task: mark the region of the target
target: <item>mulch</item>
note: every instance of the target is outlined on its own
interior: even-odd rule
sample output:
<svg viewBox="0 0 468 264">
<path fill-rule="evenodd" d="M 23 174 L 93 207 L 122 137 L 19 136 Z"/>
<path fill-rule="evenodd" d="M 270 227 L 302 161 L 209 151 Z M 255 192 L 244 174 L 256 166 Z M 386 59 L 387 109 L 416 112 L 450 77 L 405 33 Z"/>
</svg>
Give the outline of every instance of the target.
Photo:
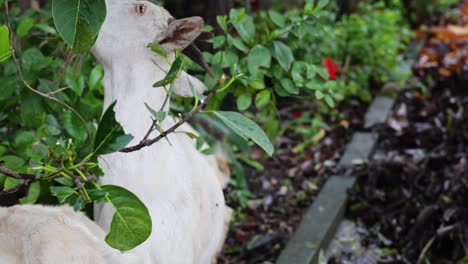
<svg viewBox="0 0 468 264">
<path fill-rule="evenodd" d="M 238 217 L 231 226 L 223 252 L 219 259 L 219 263 L 274 263 L 287 242 L 293 234 L 306 210 L 313 202 L 328 177 L 336 172 L 336 165 L 344 151 L 345 145 L 349 140 L 354 131 L 363 127 L 363 121 L 366 105 L 342 106 L 343 118 L 323 115 L 325 124 L 336 124 L 331 127 L 323 126 L 313 135 L 308 139 L 315 137 L 320 138 L 320 143 L 313 145 L 308 144 L 302 151 L 299 147 L 308 137 L 297 132 L 302 128 L 307 129 L 311 127 L 310 115 L 317 112 L 313 105 L 303 105 L 299 102 L 282 102 L 286 105 L 295 107 L 285 107 L 280 110 L 282 126 L 292 125 L 278 141 L 275 147 L 276 151 L 272 158 L 265 158 L 263 152 L 254 150 L 251 157 L 262 164 L 266 170 L 260 171 L 246 166 L 246 179 L 251 193 L 246 208 L 239 210 Z M 230 194 L 233 189 L 229 187 L 225 194 L 227 204 L 233 208 L 240 208 L 240 204 Z"/>
<path fill-rule="evenodd" d="M 367 256 L 343 256 L 339 259 L 334 259 L 329 263 L 468 263 L 468 66 L 468 0 L 461 6 L 440 19 L 440 23 L 430 28 L 430 34 L 413 67 L 414 72 L 421 84 L 401 92 L 394 110 L 386 123 L 377 129 L 381 140 L 373 161 L 356 173 L 363 175 L 358 178 L 358 185 L 350 194 L 351 201 L 348 216 L 367 229 L 364 242 L 369 248 L 377 247 L 383 254 L 380 258 L 365 262 Z"/>
</svg>

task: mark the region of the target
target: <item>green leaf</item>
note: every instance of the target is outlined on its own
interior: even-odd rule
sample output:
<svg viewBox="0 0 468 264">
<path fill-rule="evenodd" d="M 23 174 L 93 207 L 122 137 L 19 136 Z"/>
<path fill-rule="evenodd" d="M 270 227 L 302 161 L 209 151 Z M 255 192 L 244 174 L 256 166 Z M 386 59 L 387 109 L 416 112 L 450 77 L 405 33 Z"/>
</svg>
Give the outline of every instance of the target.
<svg viewBox="0 0 468 264">
<path fill-rule="evenodd" d="M 63 114 L 64 123 L 64 127 L 68 134 L 73 138 L 79 142 L 83 142 L 87 139 L 88 133 L 87 135 L 87 130 L 85 124 L 72 112 L 68 110 Z"/>
<path fill-rule="evenodd" d="M 4 156 L 0 157 L 0 161 L 4 161 L 5 163 L 5 167 L 11 170 L 16 171 L 20 169 L 24 164 L 25 166 L 25 160 L 19 157 L 15 156 L 7 155 L 9 156 Z"/>
<path fill-rule="evenodd" d="M 213 48 L 218 49 L 224 47 L 224 46 L 226 42 L 226 37 L 224 36 L 217 36 L 210 39 L 210 41 L 213 45 Z"/>
<path fill-rule="evenodd" d="M 117 186 L 108 185 L 106 186 L 102 186 L 102 190 L 108 193 L 107 200 L 115 208 L 115 213 L 112 220 L 109 233 L 104 240 L 112 247 L 124 251 L 132 249 L 144 242 L 150 235 L 152 231 L 152 224 L 150 215 L 145 205 L 140 201 L 138 197 L 129 191 L 121 187 Z"/>
<path fill-rule="evenodd" d="M 259 93 L 258 93 L 256 97 L 255 104 L 257 108 L 264 108 L 270 102 L 271 98 L 271 91 L 269 90 L 264 90 Z"/>
<path fill-rule="evenodd" d="M 249 93 L 242 93 L 241 95 L 237 97 L 237 106 L 240 111 L 242 111 L 246 110 L 251 106 L 252 102 L 252 95 Z"/>
<path fill-rule="evenodd" d="M 287 78 L 284 78 L 280 80 L 281 87 L 286 91 L 291 94 L 297 95 L 298 93 L 299 95 L 299 87 L 295 85 L 293 81 L 292 80 Z"/>
<path fill-rule="evenodd" d="M 256 33 L 255 24 L 252 17 L 247 15 L 245 15 L 245 17 L 239 21 L 233 21 L 232 23 L 234 27 L 239 34 L 243 41 L 247 43 L 251 43 L 254 41 L 255 33 Z"/>
<path fill-rule="evenodd" d="M 34 26 L 34 21 L 32 18 L 28 17 L 21 20 L 16 30 L 16 34 L 20 37 L 23 37 L 27 35 L 32 27 Z"/>
<path fill-rule="evenodd" d="M 264 67 L 269 68 L 271 64 L 271 54 L 269 50 L 263 46 L 258 44 L 250 51 L 248 56 L 247 59 L 249 72 L 253 75 L 251 76 L 256 76 L 258 71 L 260 67 Z"/>
<path fill-rule="evenodd" d="M 126 134 L 120 124 L 116 121 L 115 117 L 115 113 L 113 110 L 117 102 L 113 102 L 105 112 L 98 127 L 94 146 L 94 154 L 101 155 L 113 153 L 120 150 L 126 146 L 133 138 L 133 136 Z"/>
<path fill-rule="evenodd" d="M 79 195 L 73 188 L 64 186 L 56 187 L 58 186 L 53 186 L 49 188 L 53 196 L 57 197 L 57 198 L 61 204 L 65 203 L 67 200 L 68 199 L 73 196 Z"/>
<path fill-rule="evenodd" d="M 24 182 L 23 180 L 10 177 L 6 177 L 5 181 L 4 182 L 4 188 L 11 188 L 18 185 L 23 183 Z"/>
<path fill-rule="evenodd" d="M 326 102 L 329 106 L 333 108 L 334 106 L 335 108 L 335 103 L 333 97 L 329 95 L 325 95 L 324 97 Z"/>
<path fill-rule="evenodd" d="M 101 82 L 104 76 L 104 74 L 102 66 L 99 64 L 98 63 L 91 71 L 88 80 L 88 85 L 91 90 L 93 90 L 97 89 L 101 87 Z"/>
<path fill-rule="evenodd" d="M 246 45 L 244 44 L 240 38 L 236 38 L 229 36 L 228 37 L 228 43 L 236 48 L 241 51 L 245 53 L 249 50 L 248 49 Z"/>
<path fill-rule="evenodd" d="M 168 114 L 164 111 L 156 111 L 152 108 L 146 103 L 145 104 L 146 108 L 148 109 L 154 119 L 158 121 L 160 123 L 162 123 L 165 119 L 167 115 Z"/>
<path fill-rule="evenodd" d="M 90 189 L 88 190 L 87 191 L 89 196 L 92 201 L 101 202 L 106 196 L 107 194 L 108 193 L 102 190 L 96 189 Z"/>
<path fill-rule="evenodd" d="M 25 125 L 29 128 L 36 129 L 41 126 L 44 120 L 42 115 L 45 111 L 43 103 L 40 97 L 30 92 L 26 92 L 22 95 L 21 106 L 20 111 L 22 119 Z"/>
<path fill-rule="evenodd" d="M 170 69 L 169 71 L 163 80 L 157 82 L 152 86 L 155 87 L 162 87 L 167 85 L 172 84 L 179 75 L 183 67 L 184 63 L 182 56 L 176 56 L 176 58 L 172 64 Z"/>
<path fill-rule="evenodd" d="M 68 178 L 63 177 L 57 178 L 56 178 L 53 180 L 61 184 L 62 185 L 71 187 L 75 185 L 74 184 L 72 180 Z"/>
<path fill-rule="evenodd" d="M 9 31 L 7 27 L 5 26 L 1 26 L 0 29 L 0 62 L 2 62 L 6 60 L 11 56 L 11 52 L 9 36 Z"/>
<path fill-rule="evenodd" d="M 37 201 L 40 195 L 41 191 L 41 187 L 40 182 L 35 182 L 29 186 L 28 191 L 26 196 L 20 199 L 19 200 L 21 204 L 35 204 Z"/>
<path fill-rule="evenodd" d="M 76 52 L 80 53 L 88 51 L 92 46 L 97 38 L 98 34 L 106 16 L 106 7 L 105 0 L 52 0 L 52 13 L 55 25 L 59 33 L 66 43 Z"/>
<path fill-rule="evenodd" d="M 319 0 L 318 4 L 316 5 L 321 9 L 323 8 L 329 4 L 329 0 Z"/>
<path fill-rule="evenodd" d="M 268 14 L 270 18 L 273 22 L 275 24 L 279 27 L 283 28 L 284 26 L 285 28 L 285 18 L 279 13 L 275 11 L 271 10 L 268 13 Z"/>
<path fill-rule="evenodd" d="M 241 114 L 236 112 L 222 111 L 214 111 L 213 114 L 222 121 L 239 135 L 245 139 L 250 139 L 254 141 L 258 145 L 266 151 L 268 155 L 272 155 L 274 151 L 273 145 L 272 144 L 263 130 L 253 121 Z"/>
<path fill-rule="evenodd" d="M 17 150 L 23 151 L 27 148 L 30 148 L 36 138 L 36 134 L 32 132 L 28 131 L 17 131 L 15 137 L 13 145 L 14 145 L 16 151 Z"/>
<path fill-rule="evenodd" d="M 274 48 L 273 55 L 276 59 L 280 65 L 285 71 L 289 71 L 294 60 L 294 58 L 293 54 L 291 50 L 287 45 L 280 41 L 274 41 Z"/>
<path fill-rule="evenodd" d="M 217 16 L 217 22 L 221 29 L 225 32 L 227 32 L 228 31 L 227 26 L 227 16 Z"/>
<path fill-rule="evenodd" d="M 326 96 L 319 90 L 317 90 L 316 89 L 315 94 L 316 99 L 321 100 Z"/>
<path fill-rule="evenodd" d="M 163 58 L 167 58 L 168 56 L 166 49 L 162 47 L 159 43 L 150 43 L 148 46 L 154 53 L 163 57 Z"/>
</svg>

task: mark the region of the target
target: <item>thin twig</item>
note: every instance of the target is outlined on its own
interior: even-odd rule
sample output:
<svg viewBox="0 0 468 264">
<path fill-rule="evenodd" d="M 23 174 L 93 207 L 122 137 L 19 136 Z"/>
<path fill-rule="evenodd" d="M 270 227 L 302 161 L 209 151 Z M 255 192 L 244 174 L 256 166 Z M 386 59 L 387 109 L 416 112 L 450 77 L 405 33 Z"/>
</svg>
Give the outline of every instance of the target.
<svg viewBox="0 0 468 264">
<path fill-rule="evenodd" d="M 83 117 L 73 108 L 66 103 L 53 96 L 54 93 L 44 93 L 32 87 L 25 79 L 14 49 L 14 37 L 13 35 L 9 17 L 9 10 L 8 1 L 5 1 L 4 5 L 6 14 L 6 25 L 9 31 L 9 36 L 11 55 L 21 81 L 29 90 L 45 98 L 56 102 L 60 104 L 66 108 L 74 113 L 84 124 L 91 142 L 93 137 L 90 129 L 87 123 Z"/>
<path fill-rule="evenodd" d="M 4 162 L 0 160 L 0 173 L 4 174 L 5 175 L 16 179 L 23 180 L 23 182 L 12 187 L 0 191 L 0 197 L 5 195 L 8 194 L 14 193 L 22 189 L 23 188 L 27 187 L 37 180 L 36 179 L 35 175 L 19 173 L 13 171 L 5 167 L 4 166 Z"/>
<path fill-rule="evenodd" d="M 54 91 L 47 93 L 49 95 L 53 95 L 61 92 L 65 90 L 70 88 L 69 86 L 65 86 L 67 87 L 60 88 Z"/>
<path fill-rule="evenodd" d="M 152 145 L 156 143 L 170 134 L 174 132 L 174 131 L 185 123 L 191 120 L 197 113 L 201 112 L 206 105 L 207 105 L 210 100 L 219 89 L 222 83 L 224 83 L 225 75 L 222 75 L 217 82 L 215 87 L 211 90 L 205 99 L 201 101 L 200 105 L 194 110 L 186 115 L 170 128 L 164 131 L 159 135 L 153 139 L 149 139 L 145 136 L 146 137 L 137 144 L 137 145 L 129 147 L 124 148 L 119 152 L 128 153 L 135 152 L 144 148 Z M 153 125 L 150 130 L 147 134 L 152 133 Z"/>
<path fill-rule="evenodd" d="M 0 197 L 17 192 L 22 189 L 25 188 L 29 187 L 34 181 L 35 180 L 25 180 L 24 182 L 16 185 L 10 188 L 5 189 L 1 191 L 0 192 Z"/>
<path fill-rule="evenodd" d="M 421 252 L 419 256 L 417 264 L 421 264 L 428 251 L 434 242 L 436 238 L 436 236 L 435 236 L 429 240 Z"/>
<path fill-rule="evenodd" d="M 29 174 L 18 173 L 11 170 L 5 167 L 4 168 L 4 163 L 2 160 L 0 163 L 0 173 L 13 178 L 23 180 L 32 180 L 36 178 L 35 175 Z"/>
</svg>

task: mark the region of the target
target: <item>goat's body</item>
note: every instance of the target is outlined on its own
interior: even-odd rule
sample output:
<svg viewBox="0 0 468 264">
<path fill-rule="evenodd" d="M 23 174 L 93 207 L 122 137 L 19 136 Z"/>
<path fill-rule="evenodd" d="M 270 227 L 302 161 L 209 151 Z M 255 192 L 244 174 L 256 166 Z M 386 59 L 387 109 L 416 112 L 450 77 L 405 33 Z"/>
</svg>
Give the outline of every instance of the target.
<svg viewBox="0 0 468 264">
<path fill-rule="evenodd" d="M 0 264 L 84 264 L 114 264 L 141 263 L 136 257 L 122 253 L 109 247 L 104 241 L 105 233 L 93 222 L 81 213 L 74 212 L 71 208 L 66 206 L 54 207 L 47 207 L 36 205 L 24 205 L 8 208 L 0 208 Z"/>
<path fill-rule="evenodd" d="M 226 209 L 221 187 L 217 177 L 219 173 L 216 162 L 212 163 L 215 159 L 207 158 L 196 149 L 191 139 L 183 134 L 170 134 L 168 138 L 169 142 L 164 139 L 156 144 L 133 153 L 116 153 L 104 156 L 99 160 L 106 176 L 101 179 L 101 184 L 114 184 L 127 188 L 136 194 L 148 207 L 153 223 L 153 232 L 150 238 L 131 252 L 145 258 L 146 263 L 209 263 L 216 253 L 223 239 L 223 231 Z M 118 100 L 115 109 L 117 121 L 123 126 L 125 132 L 134 135 L 134 140 L 129 144 L 136 144 L 144 137 L 152 121 L 145 103 L 157 110 L 161 107 L 166 96 L 164 88 L 152 88 L 153 83 L 164 78 L 163 74 L 155 64 L 164 65 L 164 61 L 153 58 L 153 63 L 151 53 L 147 53 L 143 58 L 135 58 L 135 61 L 116 61 L 111 65 L 104 65 L 105 71 L 104 85 L 105 89 L 105 107 L 109 106 L 113 101 Z M 96 219 L 103 228 L 108 228 L 114 212 L 108 204 L 96 209 Z M 169 116 L 163 123 L 164 129 L 172 126 L 174 122 Z"/>
</svg>

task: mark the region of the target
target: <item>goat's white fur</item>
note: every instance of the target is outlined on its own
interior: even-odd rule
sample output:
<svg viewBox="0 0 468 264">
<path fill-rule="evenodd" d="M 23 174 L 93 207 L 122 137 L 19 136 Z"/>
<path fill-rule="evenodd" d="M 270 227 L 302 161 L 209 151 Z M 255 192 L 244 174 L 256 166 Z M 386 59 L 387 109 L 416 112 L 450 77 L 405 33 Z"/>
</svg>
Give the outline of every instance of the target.
<svg viewBox="0 0 468 264">
<path fill-rule="evenodd" d="M 131 252 L 145 259 L 143 263 L 210 263 L 223 241 L 226 210 L 221 185 L 217 178 L 222 174 L 219 170 L 215 158 L 203 155 L 197 151 L 192 140 L 182 134 L 169 134 L 168 141 L 163 140 L 152 146 L 130 154 L 118 153 L 102 156 L 99 162 L 106 175 L 100 183 L 120 185 L 136 193 L 149 209 L 153 223 L 153 232 L 149 239 Z M 166 94 L 164 88 L 152 88 L 153 83 L 164 78 L 169 66 L 166 61 L 149 50 L 146 46 L 167 33 L 170 14 L 164 9 L 149 2 L 133 0 L 107 0 L 107 16 L 97 41 L 92 51 L 104 67 L 105 75 L 103 82 L 105 90 L 104 105 L 106 109 L 113 101 L 118 100 L 115 108 L 116 118 L 126 132 L 133 135 L 134 139 L 130 144 L 137 144 L 145 135 L 152 121 L 149 113 L 144 104 L 146 103 L 158 110 L 163 104 Z M 190 84 L 200 93 L 206 88 L 201 82 L 186 73 L 182 73 L 175 83 L 174 91 L 182 95 L 192 95 Z M 114 212 L 109 205 L 95 207 L 95 219 L 104 229 L 108 228 Z M 145 16 L 134 12 L 136 4 L 145 4 L 147 8 Z M 165 129 L 172 126 L 175 121 L 171 118 L 166 118 L 162 125 Z M 179 47 L 177 43 L 166 43 L 168 50 Z M 193 36 L 188 36 L 184 45 L 193 40 Z M 178 131 L 190 129 L 187 124 Z M 163 109 L 168 110 L 169 104 Z"/>
<path fill-rule="evenodd" d="M 139 258 L 130 254 L 126 254 L 111 248 L 104 241 L 105 234 L 101 228 L 81 213 L 73 211 L 69 206 L 51 207 L 46 207 L 38 205 L 24 205 L 7 208 L 0 208 L 0 264 L 7 264 L 105 264 L 141 264 L 142 262 Z"/>
</svg>

